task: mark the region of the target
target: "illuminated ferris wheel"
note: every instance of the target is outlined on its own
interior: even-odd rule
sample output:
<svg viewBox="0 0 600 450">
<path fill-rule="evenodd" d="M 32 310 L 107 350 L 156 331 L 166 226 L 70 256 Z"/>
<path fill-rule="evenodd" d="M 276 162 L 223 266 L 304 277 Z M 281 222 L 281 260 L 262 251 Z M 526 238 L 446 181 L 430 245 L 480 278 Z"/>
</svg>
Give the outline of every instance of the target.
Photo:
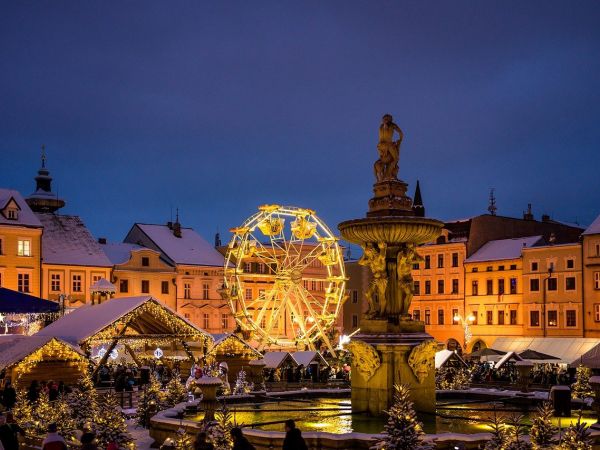
<svg viewBox="0 0 600 450">
<path fill-rule="evenodd" d="M 229 244 L 226 256 L 223 294 L 227 299 L 237 322 L 241 328 L 252 332 L 253 337 L 264 347 L 276 346 L 315 349 L 315 342 L 321 342 L 333 350 L 328 333 L 336 321 L 345 297 L 345 274 L 343 257 L 337 239 L 328 227 L 311 210 L 294 207 L 274 205 L 260 206 L 258 212 L 245 221 L 240 227 L 232 229 L 233 236 Z"/>
</svg>

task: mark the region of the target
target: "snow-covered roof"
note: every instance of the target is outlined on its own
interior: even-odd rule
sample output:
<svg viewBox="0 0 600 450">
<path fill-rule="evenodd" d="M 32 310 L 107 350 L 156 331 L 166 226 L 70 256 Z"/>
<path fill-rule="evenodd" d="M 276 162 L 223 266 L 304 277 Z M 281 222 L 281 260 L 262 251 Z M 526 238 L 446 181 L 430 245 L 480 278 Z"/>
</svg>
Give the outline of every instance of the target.
<svg viewBox="0 0 600 450">
<path fill-rule="evenodd" d="M 520 257 L 522 249 L 534 246 L 542 241 L 542 236 L 529 236 L 529 237 L 495 240 L 490 241 L 485 244 L 477 251 L 464 261 L 468 263 L 473 262 L 478 262 L 516 259 Z"/>
<path fill-rule="evenodd" d="M 112 264 L 117 265 L 127 263 L 130 259 L 132 251 L 145 250 L 155 251 L 138 245 L 129 243 L 114 243 L 110 242 L 112 243 L 100 244 L 102 249 Z"/>
<path fill-rule="evenodd" d="M 181 237 L 176 237 L 171 229 L 165 225 L 138 224 L 136 225 L 170 260 L 177 264 L 209 266 L 218 266 L 222 267 L 224 264 L 224 257 L 214 247 L 191 228 L 181 228 Z"/>
<path fill-rule="evenodd" d="M 48 343 L 53 339 L 55 339 L 75 352 L 83 356 L 85 356 L 81 349 L 69 343 L 51 336 L 35 336 L 11 335 L 4 338 L 0 339 L 0 370 L 18 363 L 28 356 Z"/>
<path fill-rule="evenodd" d="M 266 369 L 278 369 L 287 359 L 295 365 L 297 365 L 296 361 L 289 352 L 279 351 L 277 352 L 266 352 L 263 357 L 262 361 L 264 361 Z"/>
<path fill-rule="evenodd" d="M 90 290 L 92 292 L 110 292 L 115 293 L 116 291 L 115 285 L 109 281 L 104 278 L 101 278 L 95 282 L 91 285 Z"/>
<path fill-rule="evenodd" d="M 458 360 L 463 365 L 467 365 L 461 357 L 454 351 L 445 349 L 440 351 L 436 352 L 435 357 L 435 368 L 438 369 L 444 366 L 444 365 L 450 358 L 454 358 Z"/>
<path fill-rule="evenodd" d="M 582 234 L 585 235 L 600 234 L 600 214 L 592 223 Z"/>
<path fill-rule="evenodd" d="M 589 338 L 567 337 L 562 338 L 552 337 L 536 337 L 498 337 L 491 346 L 495 349 L 505 351 L 512 351 L 520 353 L 528 349 L 551 355 L 560 358 L 560 360 L 553 361 L 557 363 L 577 364 L 585 353 L 600 344 L 600 339 L 596 338 Z"/>
<path fill-rule="evenodd" d="M 258 359 L 262 359 L 262 354 L 248 343 L 236 334 L 228 333 L 221 333 L 217 334 L 212 334 L 214 341 L 213 345 L 207 353 L 209 354 L 217 350 L 218 346 L 222 344 L 228 340 L 232 339 L 239 342 L 243 346 L 247 348 L 249 352 L 253 354 Z"/>
<path fill-rule="evenodd" d="M 58 337 L 74 344 L 79 344 L 97 334 L 130 312 L 150 301 L 159 305 L 170 314 L 178 318 L 189 326 L 188 330 L 211 339 L 210 335 L 194 325 L 151 296 L 115 298 L 96 305 L 86 305 L 78 308 L 39 331 L 35 336 L 45 336 Z M 163 335 L 171 333 L 165 330 L 169 328 L 165 323 L 164 328 L 159 334 Z"/>
<path fill-rule="evenodd" d="M 297 351 L 292 354 L 292 356 L 297 363 L 306 367 L 312 363 L 312 362 L 316 362 L 320 365 L 329 366 L 329 365 L 318 351 Z"/>
<path fill-rule="evenodd" d="M 42 241 L 43 263 L 50 264 L 104 267 L 109 267 L 113 265 L 102 250 L 101 246 L 94 238 L 78 216 L 61 215 L 49 213 L 37 213 L 36 215 L 44 227 Z"/>
<path fill-rule="evenodd" d="M 30 208 L 19 192 L 15 190 L 5 189 L 0 189 L 0 211 L 4 210 L 11 200 L 12 198 L 19 208 L 18 218 L 14 220 L 7 219 L 4 215 L 0 213 L 0 225 L 7 225 L 31 227 L 37 228 L 42 227 L 42 224 Z"/>
<path fill-rule="evenodd" d="M 495 364 L 494 368 L 500 368 L 511 359 L 513 359 L 516 361 L 520 361 L 524 360 L 514 351 L 510 351 L 500 358 L 500 360 Z"/>
</svg>

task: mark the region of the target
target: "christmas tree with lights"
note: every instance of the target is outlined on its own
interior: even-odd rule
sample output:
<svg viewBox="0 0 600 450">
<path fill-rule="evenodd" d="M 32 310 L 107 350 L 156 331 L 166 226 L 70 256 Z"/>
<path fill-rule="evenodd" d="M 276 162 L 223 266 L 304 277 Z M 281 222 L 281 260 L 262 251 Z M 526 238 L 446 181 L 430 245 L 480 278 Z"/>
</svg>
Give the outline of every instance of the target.
<svg viewBox="0 0 600 450">
<path fill-rule="evenodd" d="M 507 427 L 505 435 L 506 435 L 507 441 L 506 445 L 501 450 L 531 450 L 532 446 L 531 443 L 523 440 L 524 435 L 526 434 L 523 422 L 524 416 L 517 414 L 511 416 L 508 422 L 509 427 Z"/>
<path fill-rule="evenodd" d="M 186 400 L 188 394 L 186 390 L 185 385 L 181 382 L 179 372 L 174 372 L 171 380 L 167 383 L 166 388 L 166 392 L 165 397 L 164 406 L 168 407 L 172 407 Z"/>
<path fill-rule="evenodd" d="M 228 450 L 232 448 L 233 444 L 230 432 L 233 426 L 237 426 L 234 422 L 233 416 L 224 401 L 221 406 L 215 413 L 216 420 L 205 425 L 204 431 L 207 433 L 207 440 L 214 445 L 215 450 Z"/>
<path fill-rule="evenodd" d="M 410 388 L 405 385 L 394 385 L 394 402 L 392 406 L 386 413 L 388 416 L 388 421 L 385 426 L 384 433 L 386 435 L 383 440 L 379 442 L 378 448 L 382 450 L 431 450 L 435 447 L 429 443 L 423 441 L 425 434 L 422 429 L 422 425 L 417 419 L 410 396 Z"/>
<path fill-rule="evenodd" d="M 493 437 L 485 443 L 484 450 L 497 450 L 501 449 L 506 445 L 507 439 L 504 422 L 505 418 L 504 416 L 500 415 L 494 410 L 494 414 L 488 422 L 488 426 Z"/>
<path fill-rule="evenodd" d="M 160 410 L 164 403 L 165 396 L 161 389 L 161 385 L 157 378 L 154 374 L 151 374 L 149 382 L 143 389 L 138 401 L 137 416 L 139 425 L 146 428 L 148 427 L 150 418 Z"/>
<path fill-rule="evenodd" d="M 16 402 L 13 408 L 13 416 L 15 420 L 20 427 L 24 429 L 27 434 L 35 434 L 34 430 L 34 426 L 33 408 L 32 403 L 30 403 L 27 397 L 27 392 L 20 390 L 17 391 Z"/>
<path fill-rule="evenodd" d="M 242 368 L 238 374 L 233 390 L 233 395 L 242 395 L 246 394 L 251 391 L 252 387 L 250 383 L 247 380 L 246 373 Z"/>
<path fill-rule="evenodd" d="M 582 365 L 579 365 L 576 370 L 576 382 L 571 386 L 572 392 L 573 397 L 581 399 L 584 399 L 588 397 L 594 397 L 594 392 L 589 382 L 591 375 L 591 369 Z"/>
<path fill-rule="evenodd" d="M 174 446 L 176 450 L 189 450 L 193 449 L 193 442 L 191 438 L 184 428 L 179 428 L 176 432 L 174 442 Z"/>
<path fill-rule="evenodd" d="M 75 422 L 76 426 L 80 429 L 82 429 L 86 423 L 94 420 L 98 413 L 98 396 L 93 382 L 89 374 L 86 372 L 79 381 L 75 390 L 67 396 L 67 401 L 71 410 L 71 415 Z"/>
<path fill-rule="evenodd" d="M 127 426 L 117 398 L 114 393 L 109 392 L 98 402 L 99 410 L 94 422 L 93 427 L 100 448 L 105 448 L 112 443 L 116 443 L 119 449 L 127 448 L 131 449 L 135 448 L 134 440 L 127 430 Z"/>
<path fill-rule="evenodd" d="M 552 424 L 553 410 L 552 404 L 549 402 L 545 402 L 538 407 L 536 416 L 532 420 L 532 425 L 530 431 L 530 438 L 533 450 L 550 450 L 554 449 L 557 442 L 555 436 L 558 432 L 558 428 Z"/>
<path fill-rule="evenodd" d="M 589 428 L 586 424 L 581 422 L 581 411 L 577 423 L 570 425 L 565 431 L 558 446 L 555 448 L 558 450 L 593 450 L 593 442 L 591 437 Z"/>
</svg>

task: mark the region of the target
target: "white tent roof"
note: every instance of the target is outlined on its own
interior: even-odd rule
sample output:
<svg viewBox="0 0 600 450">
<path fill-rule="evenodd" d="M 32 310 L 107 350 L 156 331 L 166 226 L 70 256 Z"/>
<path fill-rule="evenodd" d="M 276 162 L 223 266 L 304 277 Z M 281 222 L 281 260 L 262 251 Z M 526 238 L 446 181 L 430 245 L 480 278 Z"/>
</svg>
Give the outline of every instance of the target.
<svg viewBox="0 0 600 450">
<path fill-rule="evenodd" d="M 313 362 L 317 362 L 321 365 L 329 366 L 329 365 L 318 351 L 299 351 L 293 353 L 292 356 L 296 362 L 300 365 L 307 367 Z"/>
<path fill-rule="evenodd" d="M 528 349 L 533 350 L 560 358 L 560 360 L 553 361 L 556 363 L 577 364 L 585 353 L 600 344 L 600 339 L 596 338 L 590 338 L 568 337 L 563 338 L 547 337 L 500 337 L 493 342 L 492 347 L 495 349 L 505 351 L 513 351 L 519 353 Z"/>
<path fill-rule="evenodd" d="M 265 362 L 265 369 L 274 369 L 279 368 L 286 359 L 289 358 L 293 364 L 297 365 L 296 361 L 289 352 L 279 351 L 281 352 L 266 352 L 262 360 Z"/>
<path fill-rule="evenodd" d="M 448 360 L 454 356 L 456 358 L 464 365 L 466 366 L 466 364 L 462 358 L 454 351 L 445 349 L 440 351 L 436 352 L 435 357 L 435 368 L 438 369 L 442 367 Z"/>
<path fill-rule="evenodd" d="M 188 321 L 157 300 L 150 296 L 140 296 L 138 297 L 131 297 L 115 298 L 102 303 L 98 305 L 86 305 L 76 309 L 72 312 L 66 315 L 39 331 L 35 336 L 43 336 L 58 337 L 74 344 L 79 344 L 96 334 L 116 321 L 123 316 L 150 301 L 154 302 L 186 323 L 200 334 L 205 335 L 208 339 L 212 340 L 211 336 Z"/>
<path fill-rule="evenodd" d="M 496 368 L 500 368 L 501 367 L 507 362 L 511 359 L 513 359 L 516 361 L 522 361 L 523 359 L 517 353 L 513 351 L 509 351 L 509 352 L 502 356 L 500 360 L 496 363 L 494 367 Z"/>
<path fill-rule="evenodd" d="M 585 353 L 576 361 L 573 363 L 580 363 L 584 365 L 589 368 L 596 369 L 600 368 L 600 345 L 596 345 L 589 350 Z"/>
<path fill-rule="evenodd" d="M 50 336 L 34 336 L 12 335 L 8 338 L 0 339 L 0 370 L 12 366 L 21 361 L 32 353 L 45 345 L 53 339 L 56 339 L 67 346 L 75 352 L 83 356 L 86 356 L 79 348 L 74 346 L 69 343 Z"/>
</svg>

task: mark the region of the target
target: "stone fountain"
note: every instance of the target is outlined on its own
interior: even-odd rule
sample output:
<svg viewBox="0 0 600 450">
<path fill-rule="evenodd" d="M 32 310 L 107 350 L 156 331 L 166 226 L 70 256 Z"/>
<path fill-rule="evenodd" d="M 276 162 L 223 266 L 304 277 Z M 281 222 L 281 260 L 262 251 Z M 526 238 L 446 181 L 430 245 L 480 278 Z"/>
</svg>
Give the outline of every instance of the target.
<svg viewBox="0 0 600 450">
<path fill-rule="evenodd" d="M 354 411 L 380 415 L 392 405 L 394 383 L 410 385 L 415 409 L 421 412 L 435 412 L 435 375 L 434 364 L 436 344 L 432 337 L 426 333 L 423 321 L 414 321 L 408 313 L 413 294 L 412 265 L 420 260 L 415 250 L 417 245 L 435 240 L 441 233 L 443 223 L 437 220 L 426 218 L 414 211 L 412 199 L 406 195 L 408 185 L 397 178 L 399 155 L 403 134 L 390 115 L 386 114 L 379 129 L 378 158 L 374 166 L 376 182 L 373 187 L 374 196 L 369 202 L 369 209 L 365 218 L 351 220 L 340 223 L 338 227 L 343 238 L 362 247 L 364 253 L 358 263 L 371 269 L 373 280 L 364 294 L 369 306 L 361 320 L 360 332 L 354 336 L 347 348 L 353 353 L 352 372 L 352 407 Z M 393 140 L 396 132 L 399 139 Z"/>
</svg>

